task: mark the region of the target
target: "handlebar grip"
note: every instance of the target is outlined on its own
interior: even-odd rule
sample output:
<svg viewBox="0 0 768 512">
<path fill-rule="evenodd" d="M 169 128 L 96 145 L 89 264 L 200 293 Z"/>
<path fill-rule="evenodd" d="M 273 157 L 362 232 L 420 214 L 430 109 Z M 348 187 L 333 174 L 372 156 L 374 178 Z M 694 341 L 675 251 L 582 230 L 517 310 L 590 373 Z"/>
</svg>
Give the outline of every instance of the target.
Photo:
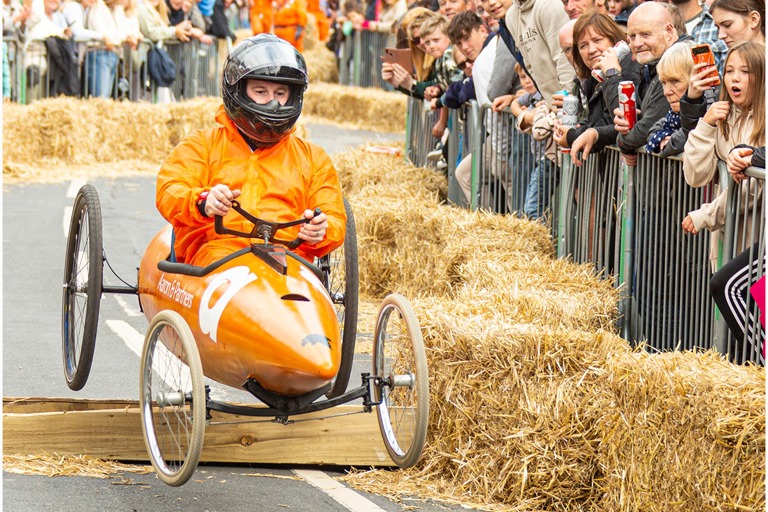
<svg viewBox="0 0 768 512">
<path fill-rule="evenodd" d="M 288 249 L 292 250 L 297 248 L 304 243 L 304 240 L 298 237 L 286 245 Z M 313 215 L 314 214 L 312 218 L 316 217 L 322 213 L 321 209 L 318 207 L 314 209 Z M 311 221 L 311 219 L 305 219 L 304 223 L 307 223 Z"/>
</svg>

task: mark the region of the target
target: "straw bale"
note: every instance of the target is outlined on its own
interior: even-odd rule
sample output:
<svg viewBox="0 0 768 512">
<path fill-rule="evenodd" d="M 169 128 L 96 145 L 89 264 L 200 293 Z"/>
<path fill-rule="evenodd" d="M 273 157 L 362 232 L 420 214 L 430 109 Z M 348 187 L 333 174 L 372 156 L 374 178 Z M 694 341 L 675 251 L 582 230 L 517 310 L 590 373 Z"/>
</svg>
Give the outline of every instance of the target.
<svg viewBox="0 0 768 512">
<path fill-rule="evenodd" d="M 213 115 L 221 100 L 214 98 L 203 98 L 165 105 L 119 102 L 101 99 L 88 100 L 64 98 L 42 100 L 27 106 L 6 103 L 3 108 L 3 134 L 4 162 L 35 164 L 43 164 L 55 161 L 70 163 L 110 162 L 135 159 L 161 161 L 183 136 L 196 129 L 215 126 Z"/>
<path fill-rule="evenodd" d="M 222 100 L 218 98 L 203 98 L 164 105 L 120 102 L 98 99 L 87 100 L 66 98 L 56 98 L 35 102 L 30 105 L 7 104 L 3 105 L 3 176 L 7 179 L 44 177 L 50 173 L 55 180 L 59 177 L 53 171 L 67 169 L 76 170 L 76 166 L 92 166 L 97 163 L 124 163 L 124 174 L 130 174 L 136 162 L 145 162 L 138 169 L 144 169 L 150 162 L 154 162 L 155 170 L 182 138 L 195 130 L 216 127 L 215 113 Z M 307 132 L 301 120 L 297 125 L 297 134 L 306 138 Z"/>
<path fill-rule="evenodd" d="M 371 88 L 365 88 L 333 84 L 316 84 L 309 87 L 305 95 L 305 100 L 304 114 L 321 117 L 328 120 L 363 129 L 393 132 L 403 132 L 406 123 L 407 97 L 400 92 L 387 92 Z"/>
<path fill-rule="evenodd" d="M 317 24 L 315 14 L 307 12 L 307 22 L 304 33 L 304 52 L 312 50 L 319 46 Z"/>
<path fill-rule="evenodd" d="M 335 157 L 357 219 L 362 295 L 373 297 L 396 291 L 410 297 L 420 321 L 429 360 L 431 412 L 426 452 L 417 468 L 399 472 L 379 471 L 351 474 L 344 480 L 356 487 L 396 498 L 413 494 L 492 510 L 605 511 L 762 510 L 765 505 L 765 377 L 760 369 L 734 366 L 715 353 L 650 354 L 631 346 L 613 333 L 618 295 L 609 280 L 599 279 L 590 267 L 555 258 L 547 230 L 541 225 L 509 217 L 464 211 L 438 204 L 439 198 L 402 160 L 355 152 Z"/>
<path fill-rule="evenodd" d="M 336 55 L 323 44 L 318 45 L 303 52 L 307 65 L 309 80 L 310 84 L 325 83 L 338 83 L 339 79 L 338 61 Z"/>
</svg>

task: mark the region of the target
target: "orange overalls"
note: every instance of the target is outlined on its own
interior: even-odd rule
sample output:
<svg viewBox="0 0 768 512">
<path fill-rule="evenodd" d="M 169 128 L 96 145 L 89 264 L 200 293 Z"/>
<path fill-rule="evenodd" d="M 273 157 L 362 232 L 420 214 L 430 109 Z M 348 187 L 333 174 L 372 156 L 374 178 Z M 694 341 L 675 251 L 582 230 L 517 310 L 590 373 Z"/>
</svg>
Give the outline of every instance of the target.
<svg viewBox="0 0 768 512">
<path fill-rule="evenodd" d="M 304 32 L 307 24 L 307 11 L 306 0 L 253 0 L 250 12 L 251 27 L 254 35 L 261 33 L 273 33 L 278 37 L 290 43 L 299 51 L 303 51 Z"/>
<path fill-rule="evenodd" d="M 346 216 L 338 175 L 329 157 L 322 148 L 299 138 L 293 132 L 272 147 L 252 151 L 226 113 L 222 104 L 216 114 L 216 120 L 223 126 L 192 132 L 176 147 L 162 164 L 157 180 L 156 205 L 162 216 L 172 224 L 175 232 L 175 253 L 178 261 L 200 266 L 205 266 L 239 249 L 251 245 L 248 239 L 215 234 L 213 218 L 202 216 L 195 204 L 200 194 L 218 184 L 226 184 L 231 190 L 240 189 L 242 193 L 238 200 L 244 209 L 258 218 L 276 222 L 285 222 L 299 219 L 306 209 L 320 208 L 328 217 L 328 229 L 324 240 L 316 245 L 304 243 L 294 251 L 309 261 L 329 253 L 343 243 L 346 226 Z M 250 232 L 252 224 L 231 209 L 223 220 L 228 229 Z M 299 226 L 278 232 L 277 238 L 291 240 L 297 237 Z"/>
<path fill-rule="evenodd" d="M 315 16 L 317 28 L 318 38 L 319 42 L 326 42 L 330 31 L 330 20 L 325 12 L 320 7 L 320 0 L 307 0 L 307 11 Z"/>
</svg>

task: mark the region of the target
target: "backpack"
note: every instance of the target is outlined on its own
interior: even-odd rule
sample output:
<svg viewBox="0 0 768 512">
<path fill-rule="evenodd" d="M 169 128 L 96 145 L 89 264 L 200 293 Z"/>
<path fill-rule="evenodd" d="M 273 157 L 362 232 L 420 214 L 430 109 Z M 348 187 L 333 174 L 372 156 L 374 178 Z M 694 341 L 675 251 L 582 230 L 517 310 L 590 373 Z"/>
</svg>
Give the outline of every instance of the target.
<svg viewBox="0 0 768 512">
<path fill-rule="evenodd" d="M 168 87 L 172 85 L 176 77 L 176 66 L 165 49 L 153 44 L 147 55 L 147 68 L 150 78 L 155 82 L 158 87 Z"/>
</svg>

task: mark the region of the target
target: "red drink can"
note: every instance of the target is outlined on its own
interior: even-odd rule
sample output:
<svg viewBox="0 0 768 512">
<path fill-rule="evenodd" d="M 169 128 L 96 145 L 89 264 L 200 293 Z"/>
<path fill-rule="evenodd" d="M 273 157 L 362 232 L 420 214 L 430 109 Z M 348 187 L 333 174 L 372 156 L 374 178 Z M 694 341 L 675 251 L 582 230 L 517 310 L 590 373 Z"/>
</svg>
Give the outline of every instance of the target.
<svg viewBox="0 0 768 512">
<path fill-rule="evenodd" d="M 631 81 L 623 81 L 618 84 L 619 92 L 619 105 L 623 113 L 623 118 L 629 122 L 629 128 L 631 129 L 635 126 L 637 118 L 636 96 L 634 83 Z"/>
</svg>

